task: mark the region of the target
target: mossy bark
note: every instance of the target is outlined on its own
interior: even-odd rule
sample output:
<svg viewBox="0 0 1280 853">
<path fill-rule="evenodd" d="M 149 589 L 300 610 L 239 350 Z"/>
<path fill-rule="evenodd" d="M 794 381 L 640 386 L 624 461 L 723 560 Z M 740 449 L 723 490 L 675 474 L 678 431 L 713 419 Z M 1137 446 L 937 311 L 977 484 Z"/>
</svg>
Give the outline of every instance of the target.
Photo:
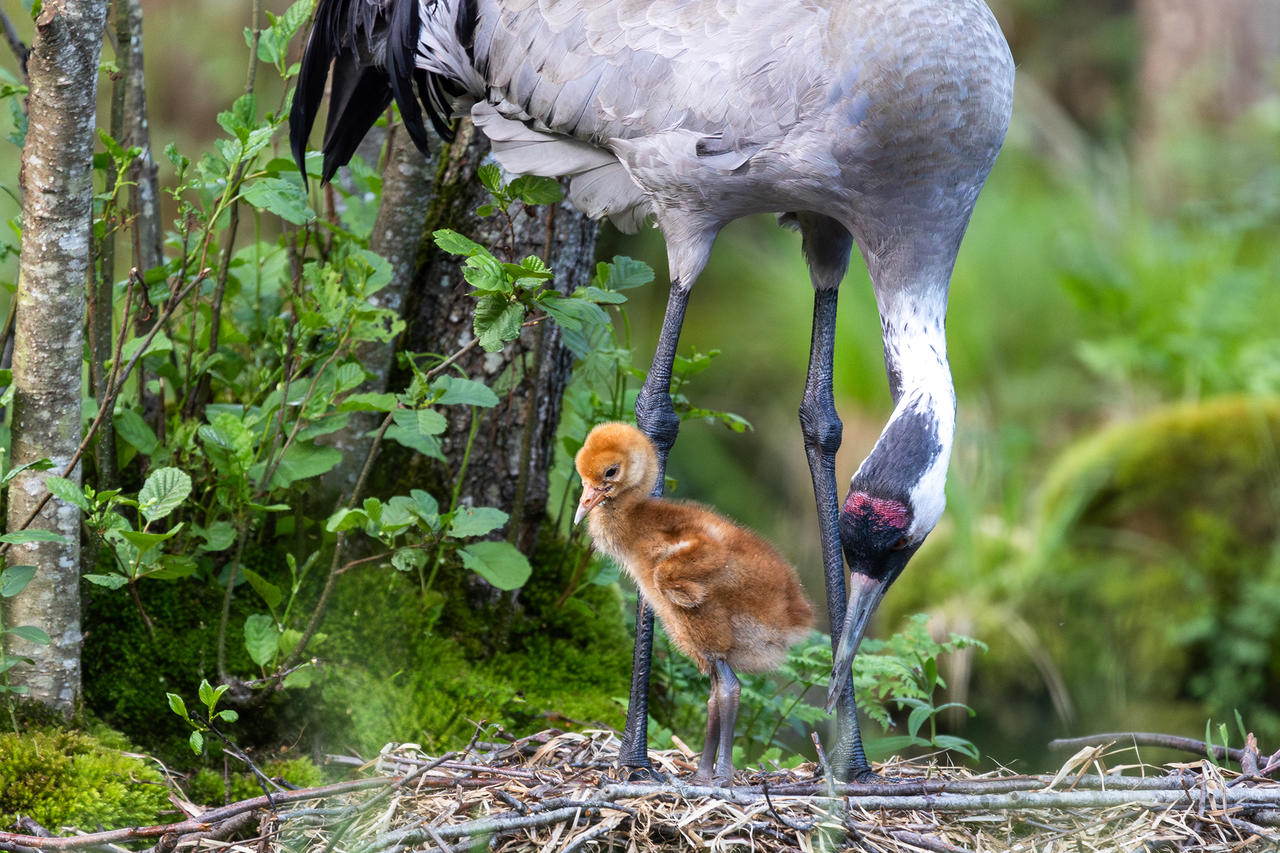
<svg viewBox="0 0 1280 853">
<path fill-rule="evenodd" d="M 23 228 L 13 366 L 14 387 L 12 465 L 18 466 L 47 456 L 60 472 L 70 463 L 81 438 L 81 370 L 86 277 L 89 263 L 93 149 L 98 68 L 107 3 L 103 0 L 46 0 L 38 19 L 30 59 L 29 127 L 22 156 Z M 79 511 L 74 508 L 51 499 L 30 526 L 59 532 L 66 540 L 14 546 L 7 555 L 8 564 L 35 564 L 39 569 L 24 593 L 5 602 L 5 625 L 39 625 L 51 637 L 50 645 L 34 644 L 6 635 L 6 652 L 30 658 L 36 663 L 11 670 L 9 680 L 25 685 L 33 698 L 70 714 L 80 694 Z M 8 525 L 11 531 L 25 523 L 45 496 L 44 472 L 28 471 L 14 480 L 9 492 Z M 70 475 L 79 479 L 78 467 Z"/>
</svg>

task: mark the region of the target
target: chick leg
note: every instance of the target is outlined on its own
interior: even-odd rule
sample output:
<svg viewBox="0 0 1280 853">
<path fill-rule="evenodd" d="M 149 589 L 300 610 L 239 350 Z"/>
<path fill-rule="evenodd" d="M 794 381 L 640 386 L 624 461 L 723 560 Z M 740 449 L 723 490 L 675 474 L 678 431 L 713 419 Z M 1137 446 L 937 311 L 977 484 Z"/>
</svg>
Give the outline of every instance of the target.
<svg viewBox="0 0 1280 853">
<path fill-rule="evenodd" d="M 707 724 L 703 750 L 697 770 L 691 779 L 691 784 L 700 785 L 707 785 L 711 783 L 714 773 L 716 756 L 719 747 L 721 715 L 721 707 L 719 699 L 719 678 L 717 670 L 713 667 L 710 672 L 710 687 L 707 705 L 708 709 Z"/>
<path fill-rule="evenodd" d="M 838 287 L 848 267 L 853 239 L 843 227 L 831 219 L 810 214 L 799 214 L 804 254 L 808 260 L 815 297 L 811 349 L 805 388 L 799 413 L 816 503 L 833 648 L 837 647 L 846 611 L 846 584 L 838 524 L 840 503 L 835 478 L 835 455 L 841 443 L 842 424 L 835 409 L 832 384 Z M 839 779 L 860 778 L 872 772 L 862 747 L 850 672 L 839 676 L 848 679 L 837 706 L 836 741 L 829 753 L 833 772 Z"/>
<path fill-rule="evenodd" d="M 739 705 L 740 685 L 736 675 L 724 660 L 715 660 L 713 670 L 719 676 L 714 683 L 713 690 L 717 694 L 719 739 L 713 779 L 716 784 L 727 785 L 731 783 L 734 775 L 733 756 L 734 732 Z"/>
</svg>

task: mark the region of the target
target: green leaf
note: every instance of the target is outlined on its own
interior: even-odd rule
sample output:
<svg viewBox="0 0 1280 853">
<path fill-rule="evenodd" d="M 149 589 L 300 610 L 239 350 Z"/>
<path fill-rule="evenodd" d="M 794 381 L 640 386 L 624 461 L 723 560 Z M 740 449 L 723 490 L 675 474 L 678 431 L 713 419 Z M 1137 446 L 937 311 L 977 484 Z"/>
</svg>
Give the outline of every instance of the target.
<svg viewBox="0 0 1280 853">
<path fill-rule="evenodd" d="M 508 521 L 509 515 L 502 510 L 490 507 L 481 507 L 475 508 L 463 506 L 458 508 L 450 526 L 449 535 L 456 538 L 470 537 L 483 535 L 501 527 Z"/>
<path fill-rule="evenodd" d="M 276 177 L 265 177 L 254 182 L 242 192 L 242 198 L 255 207 L 266 210 L 296 225 L 304 225 L 315 218 L 315 214 L 308 205 L 306 193 L 303 189 L 300 182 Z"/>
<path fill-rule="evenodd" d="M 934 712 L 933 708 L 926 704 L 921 704 L 914 709 L 909 716 L 907 726 L 908 733 L 913 736 L 917 735 L 922 725 L 931 717 Z"/>
<path fill-rule="evenodd" d="M 283 600 L 284 595 L 280 587 L 268 581 L 256 572 L 242 566 L 239 571 L 258 594 L 273 612 Z"/>
<path fill-rule="evenodd" d="M 934 740 L 934 745 L 940 748 L 958 752 L 974 760 L 980 760 L 980 753 L 976 745 L 966 739 L 950 735 L 938 735 Z"/>
<path fill-rule="evenodd" d="M 72 506 L 74 506 L 87 513 L 92 511 L 92 506 L 86 496 L 82 487 L 70 480 L 50 474 L 45 481 L 46 488 L 57 498 Z"/>
<path fill-rule="evenodd" d="M 330 515 L 325 524 L 325 531 L 332 533 L 340 532 L 361 527 L 369 521 L 368 517 L 363 510 L 343 508 Z"/>
<path fill-rule="evenodd" d="M 128 583 L 128 578 L 120 574 L 113 573 L 109 574 L 87 574 L 83 576 L 85 580 L 96 585 L 111 589 L 119 589 Z"/>
<path fill-rule="evenodd" d="M 426 566 L 427 555 L 419 548 L 399 548 L 392 556 L 392 566 L 400 572 L 407 572 L 419 570 Z"/>
<path fill-rule="evenodd" d="M 48 634 L 40 628 L 35 626 L 18 626 L 4 629 L 3 633 L 14 636 L 33 644 L 40 645 L 46 645 L 50 644 L 51 640 Z"/>
<path fill-rule="evenodd" d="M 192 489 L 192 480 L 186 472 L 174 467 L 165 467 L 153 471 L 147 478 L 138 495 L 139 512 L 150 522 L 166 517 L 188 497 Z"/>
<path fill-rule="evenodd" d="M 155 579 L 168 580 L 174 580 L 189 577 L 197 572 L 199 568 L 199 564 L 195 558 L 187 554 L 162 554 L 159 559 L 159 568 L 145 572 L 145 576 Z"/>
<path fill-rule="evenodd" d="M 518 198 L 527 205 L 544 205 L 557 203 L 563 199 L 563 189 L 556 179 L 542 176 L 524 175 L 513 180 L 508 187 L 507 191 L 510 196 Z"/>
<path fill-rule="evenodd" d="M 497 406 L 499 400 L 496 394 L 484 383 L 474 380 L 456 376 L 444 375 L 431 382 L 432 391 L 441 392 L 441 397 L 434 400 L 435 405 L 471 405 L 483 407 Z"/>
<path fill-rule="evenodd" d="M 225 709 L 216 713 L 215 718 L 231 723 L 238 721 L 239 717 L 238 712 L 232 709 Z"/>
<path fill-rule="evenodd" d="M 621 304 L 627 302 L 627 297 L 615 291 L 606 290 L 593 286 L 586 286 L 575 289 L 572 295 L 573 298 L 579 298 L 591 302 L 603 304 Z"/>
<path fill-rule="evenodd" d="M 202 679 L 201 683 L 198 689 L 198 696 L 200 700 L 205 706 L 211 710 L 216 701 L 217 697 L 215 696 L 213 688 L 207 679 Z"/>
<path fill-rule="evenodd" d="M 510 280 L 502 264 L 494 257 L 486 251 L 469 257 L 465 263 L 463 271 L 465 280 L 479 291 L 507 294 L 512 290 Z"/>
<path fill-rule="evenodd" d="M 154 453 L 159 444 L 158 438 L 150 426 L 141 415 L 131 409 L 124 408 L 117 410 L 114 414 L 113 421 L 116 432 L 119 436 L 142 454 L 148 456 Z"/>
<path fill-rule="evenodd" d="M 541 306 L 558 324 L 567 329 L 578 330 L 584 323 L 588 326 L 603 326 L 609 323 L 608 315 L 597 304 L 581 299 L 563 297 L 548 291 L 540 301 Z"/>
<path fill-rule="evenodd" d="M 503 294 L 485 294 L 478 299 L 474 316 L 474 330 L 481 346 L 487 352 L 497 352 L 501 350 L 505 341 L 512 340 L 518 337 L 525 314 L 525 307 L 517 302 L 510 302 Z"/>
<path fill-rule="evenodd" d="M 146 356 L 172 351 L 174 347 L 172 342 L 163 332 L 159 332 L 151 340 L 144 354 Z M 146 339 L 146 336 L 128 339 L 121 349 L 121 359 L 123 363 L 127 364 L 142 346 Z"/>
<path fill-rule="evenodd" d="M 203 528 L 197 525 L 193 525 L 193 532 L 204 540 L 204 544 L 200 546 L 200 550 L 212 552 L 222 551 L 234 544 L 237 531 L 233 524 L 226 520 L 219 520 L 214 522 L 207 528 Z"/>
<path fill-rule="evenodd" d="M 284 488 L 298 481 L 320 476 L 331 470 L 343 460 L 343 453 L 333 447 L 321 447 L 295 443 L 286 449 L 272 477 L 271 485 L 276 488 Z"/>
<path fill-rule="evenodd" d="M 433 238 L 436 244 L 442 251 L 452 254 L 470 256 L 478 252 L 485 252 L 484 247 L 477 243 L 450 229 L 441 229 L 433 232 Z"/>
<path fill-rule="evenodd" d="M 284 678 L 283 685 L 286 688 L 306 688 L 312 685 L 314 673 L 314 669 L 310 664 L 306 664 L 291 672 Z"/>
<path fill-rule="evenodd" d="M 624 256 L 614 256 L 611 262 L 598 264 L 595 284 L 601 288 L 618 291 L 636 288 L 652 282 L 654 278 L 654 271 L 647 263 Z"/>
<path fill-rule="evenodd" d="M 245 646 L 252 660 L 260 667 L 266 667 L 274 657 L 278 648 L 280 633 L 272 617 L 266 614 L 254 614 L 247 617 L 244 626 Z"/>
<path fill-rule="evenodd" d="M 37 529 L 29 529 L 0 535 L 0 543 L 17 544 L 26 544 L 38 542 L 55 542 L 64 543 L 68 541 L 66 537 L 53 531 Z"/>
<path fill-rule="evenodd" d="M 140 556 L 145 554 L 161 543 L 173 537 L 184 525 L 180 523 L 173 528 L 167 531 L 157 533 L 129 530 L 112 531 L 137 549 Z"/>
<path fill-rule="evenodd" d="M 189 719 L 189 715 L 183 699 L 175 693 L 166 693 L 169 706 L 174 713 L 185 719 Z"/>
<path fill-rule="evenodd" d="M 359 393 L 350 395 L 343 399 L 336 409 L 340 412 L 355 411 L 374 411 L 389 412 L 395 410 L 397 406 L 396 395 L 389 393 Z"/>
<path fill-rule="evenodd" d="M 502 179 L 500 167 L 492 163 L 484 163 L 477 168 L 476 175 L 482 184 L 489 193 L 495 195 L 502 195 Z"/>
<path fill-rule="evenodd" d="M 518 549 L 506 542 L 476 542 L 458 551 L 465 566 L 478 574 L 494 587 L 504 590 L 513 590 L 523 586 L 531 574 L 531 567 L 527 559 Z"/>
<path fill-rule="evenodd" d="M 189 737 L 189 744 L 191 748 L 196 755 L 202 754 L 204 743 L 204 737 L 200 731 L 192 731 Z"/>
<path fill-rule="evenodd" d="M 4 474 L 3 478 L 0 478 L 0 486 L 6 485 L 12 481 L 16 476 L 25 471 L 31 470 L 36 471 L 48 470 L 54 467 L 54 463 L 45 457 L 37 460 L 20 465 L 12 469 Z"/>
<path fill-rule="evenodd" d="M 7 598 L 15 597 L 25 589 L 34 576 L 37 570 L 35 566 L 25 565 L 16 565 L 0 571 L 0 597 Z"/>
</svg>

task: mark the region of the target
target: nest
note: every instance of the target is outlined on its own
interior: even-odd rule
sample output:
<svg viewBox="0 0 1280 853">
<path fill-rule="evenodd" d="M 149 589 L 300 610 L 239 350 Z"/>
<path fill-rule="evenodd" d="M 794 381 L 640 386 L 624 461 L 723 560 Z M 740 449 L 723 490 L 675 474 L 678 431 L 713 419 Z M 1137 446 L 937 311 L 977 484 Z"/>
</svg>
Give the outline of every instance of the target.
<svg viewBox="0 0 1280 853">
<path fill-rule="evenodd" d="M 811 763 L 793 769 L 738 773 L 732 787 L 694 787 L 682 782 L 695 768 L 693 752 L 677 741 L 679 749 L 649 753 L 665 782 L 629 782 L 617 767 L 619 740 L 612 731 L 546 732 L 519 739 L 477 735 L 466 750 L 432 758 L 410 744 L 388 747 L 373 763 L 341 758 L 366 770 L 363 778 L 322 787 L 279 792 L 206 811 L 175 797 L 188 819 L 172 824 L 57 837 L 34 824 L 0 834 L 0 852 L 23 853 L 81 850 L 124 852 L 122 845 L 152 844 L 147 853 L 218 849 L 236 853 L 400 853 L 407 850 L 453 851 L 620 851 L 627 853 L 681 849 L 795 851 L 851 849 L 889 853 L 904 851 L 1074 851 L 1280 851 L 1280 784 L 1268 777 L 1280 769 L 1280 751 L 1261 762 L 1252 738 L 1247 749 L 1229 751 L 1245 772 L 1233 773 L 1207 760 L 1156 767 L 1140 763 L 1110 767 L 1106 763 L 1137 748 L 1110 751 L 1115 735 L 1082 747 L 1054 776 L 1025 776 L 1003 771 L 981 774 L 923 759 L 883 764 L 877 769 L 893 782 L 840 785 Z"/>
<path fill-rule="evenodd" d="M 465 751 L 431 759 L 412 745 L 389 747 L 368 769 L 396 780 L 380 791 L 347 795 L 322 807 L 279 808 L 264 839 L 289 850 L 395 853 L 407 849 L 523 851 L 641 851 L 680 849 L 802 851 L 852 848 L 870 851 L 1045 851 L 1160 850 L 1231 851 L 1280 849 L 1280 785 L 1264 777 L 1235 774 L 1206 761 L 1157 767 L 1134 765 L 1107 769 L 1105 747 L 1081 749 L 1055 776 L 1025 776 L 1002 772 L 979 774 L 927 760 L 896 762 L 878 768 L 893 783 L 836 785 L 811 762 L 790 770 L 739 773 L 729 788 L 694 787 L 681 783 L 695 768 L 691 750 L 650 751 L 655 767 L 669 778 L 663 783 L 627 782 L 616 766 L 619 742 L 613 731 L 547 732 L 506 742 L 475 742 Z"/>
</svg>

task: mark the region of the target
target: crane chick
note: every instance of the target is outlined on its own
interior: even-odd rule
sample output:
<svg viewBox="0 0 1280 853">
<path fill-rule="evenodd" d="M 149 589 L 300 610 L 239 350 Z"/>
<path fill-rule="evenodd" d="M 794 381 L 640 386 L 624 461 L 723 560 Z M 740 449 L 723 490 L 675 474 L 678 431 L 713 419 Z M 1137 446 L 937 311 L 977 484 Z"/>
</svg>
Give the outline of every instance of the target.
<svg viewBox="0 0 1280 853">
<path fill-rule="evenodd" d="M 589 516 L 589 529 L 597 548 L 615 559 L 635 581 L 646 601 L 650 603 L 674 645 L 711 677 L 704 751 L 692 782 L 726 784 L 733 775 L 732 744 L 740 690 L 735 671 L 758 672 L 774 669 L 785 660 L 788 648 L 807 636 L 814 616 L 793 568 L 771 545 L 752 532 L 700 505 L 651 497 L 659 473 L 657 453 L 649 438 L 628 423 L 606 423 L 593 428 L 574 461 L 584 487 L 574 523 Z"/>
</svg>

